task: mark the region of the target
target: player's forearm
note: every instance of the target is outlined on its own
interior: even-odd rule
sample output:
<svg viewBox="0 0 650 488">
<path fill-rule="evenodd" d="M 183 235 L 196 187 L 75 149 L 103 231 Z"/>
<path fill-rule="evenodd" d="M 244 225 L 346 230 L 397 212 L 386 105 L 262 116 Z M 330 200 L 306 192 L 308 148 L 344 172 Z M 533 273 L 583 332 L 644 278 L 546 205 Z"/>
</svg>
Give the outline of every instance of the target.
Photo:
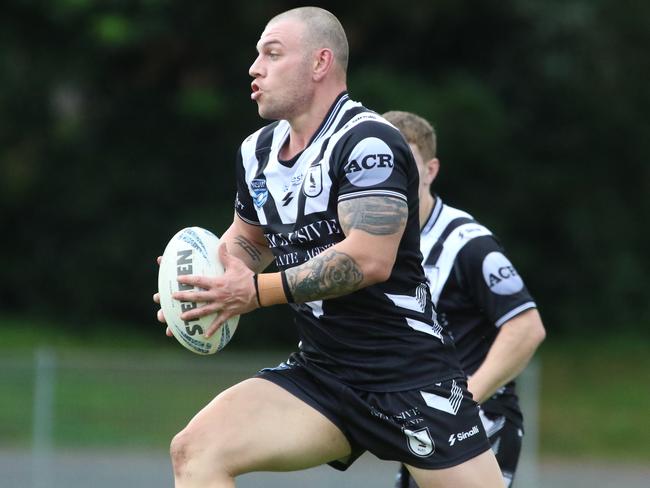
<svg viewBox="0 0 650 488">
<path fill-rule="evenodd" d="M 294 301 L 298 303 L 337 297 L 351 293 L 369 284 L 367 274 L 353 257 L 335 248 L 331 248 L 300 266 L 292 268 L 286 271 L 288 286 Z"/>
<path fill-rule="evenodd" d="M 375 260 L 372 254 L 360 252 L 358 244 L 347 242 L 347 239 L 323 252 L 301 265 L 286 270 L 281 273 L 266 273 L 258 275 L 258 293 L 260 297 L 260 305 L 265 306 L 288 302 L 301 303 L 338 297 L 352 293 L 362 288 L 387 279 L 393 264 L 385 257 L 389 254 L 385 252 L 382 260 L 377 255 Z"/>
<path fill-rule="evenodd" d="M 545 331 L 537 309 L 530 309 L 515 317 L 502 325 L 500 330 L 483 363 L 475 373 L 468 379 L 468 388 L 473 394 L 475 401 L 482 403 L 495 393 L 498 389 L 512 380 L 523 371 L 545 336 Z"/>
<path fill-rule="evenodd" d="M 243 261 L 247 267 L 257 273 L 263 271 L 271 262 L 273 258 L 272 254 L 265 242 L 259 242 L 244 233 L 236 225 L 232 225 L 221 237 L 220 242 L 225 243 L 230 253 Z"/>
</svg>

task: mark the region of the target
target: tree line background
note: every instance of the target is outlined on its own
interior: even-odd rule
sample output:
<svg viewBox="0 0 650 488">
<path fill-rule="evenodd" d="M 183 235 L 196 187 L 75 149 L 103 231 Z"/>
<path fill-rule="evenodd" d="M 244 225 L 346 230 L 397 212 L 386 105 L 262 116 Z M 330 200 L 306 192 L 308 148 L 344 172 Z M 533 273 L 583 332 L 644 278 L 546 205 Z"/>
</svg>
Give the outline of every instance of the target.
<svg viewBox="0 0 650 488">
<path fill-rule="evenodd" d="M 155 258 L 178 228 L 202 225 L 221 235 L 233 217 L 234 157 L 240 141 L 263 124 L 250 98 L 248 68 L 254 59 L 256 43 L 268 18 L 300 3 L 279 1 L 81 0 L 5 0 L 0 8 L 0 199 L 1 251 L 0 315 L 44 318 L 71 328 L 91 330 L 109 321 L 157 334 L 151 297 L 158 279 Z M 650 319 L 648 302 L 650 187 L 650 3 L 627 0 L 447 0 L 403 2 L 319 2 L 338 16 L 348 33 L 351 50 L 349 87 L 352 98 L 379 112 L 396 109 L 415 111 L 430 120 L 437 129 L 442 170 L 434 187 L 447 203 L 466 209 L 497 234 L 537 300 L 550 333 L 604 334 L 621 331 L 647 332 Z M 275 307 L 243 321 L 243 341 L 268 344 L 294 338 L 286 307 Z"/>
</svg>

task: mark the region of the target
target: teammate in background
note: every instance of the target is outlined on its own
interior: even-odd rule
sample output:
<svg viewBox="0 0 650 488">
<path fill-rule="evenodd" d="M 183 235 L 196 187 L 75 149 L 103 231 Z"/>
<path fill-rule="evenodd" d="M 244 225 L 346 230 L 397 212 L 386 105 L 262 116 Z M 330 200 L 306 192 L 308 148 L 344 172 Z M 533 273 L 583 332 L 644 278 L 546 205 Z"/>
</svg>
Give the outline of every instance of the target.
<svg viewBox="0 0 650 488">
<path fill-rule="evenodd" d="M 393 110 L 382 115 L 401 131 L 412 150 L 420 174 L 419 195 L 419 218 L 421 230 L 420 246 L 424 259 L 423 263 L 440 323 L 447 327 L 453 336 L 463 369 L 469 375 L 468 388 L 481 407 L 481 417 L 507 486 L 511 486 L 520 453 L 523 431 L 523 420 L 515 390 L 515 377 L 521 373 L 545 337 L 545 330 L 535 304 L 518 273 L 505 255 L 503 247 L 488 229 L 479 224 L 467 213 L 444 204 L 438 195 L 431 195 L 430 188 L 438 173 L 440 164 L 436 156 L 436 135 L 432 126 L 424 119 L 412 113 Z M 418 486 L 403 466 L 397 478 L 396 488 Z M 461 439 L 449 437 L 450 444 Z"/>
<path fill-rule="evenodd" d="M 205 290 L 178 292 L 174 298 L 203 305 L 182 315 L 187 321 L 219 310 L 220 314 L 207 333 L 212 334 L 228 317 L 265 306 L 289 302 L 301 337 L 299 348 L 288 360 L 226 390 L 204 407 L 172 441 L 171 451 L 176 487 L 233 487 L 236 475 L 253 471 L 291 471 L 327 463 L 344 470 L 366 449 L 381 458 L 403 462 L 421 487 L 491 488 L 504 485 L 448 333 L 433 320 L 433 309 L 421 262 L 417 203 L 418 173 L 411 151 L 398 131 L 374 112 L 351 100 L 346 92 L 347 38 L 335 16 L 321 8 L 307 7 L 287 11 L 270 20 L 257 43 L 258 55 L 251 67 L 252 95 L 261 117 L 275 121 L 245 139 L 238 154 L 234 221 L 223 236 L 219 256 L 227 271 L 220 277 L 184 276 L 178 280 Z M 261 273 L 273 259 L 281 272 Z M 445 440 L 463 432 L 463 441 L 450 445 Z"/>
</svg>

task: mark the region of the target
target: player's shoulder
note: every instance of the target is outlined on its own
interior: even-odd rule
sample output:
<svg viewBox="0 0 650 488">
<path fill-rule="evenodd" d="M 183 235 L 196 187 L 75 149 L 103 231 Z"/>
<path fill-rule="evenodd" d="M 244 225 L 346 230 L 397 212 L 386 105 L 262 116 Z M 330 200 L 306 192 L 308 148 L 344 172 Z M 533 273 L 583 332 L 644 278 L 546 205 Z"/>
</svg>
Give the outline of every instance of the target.
<svg viewBox="0 0 650 488">
<path fill-rule="evenodd" d="M 475 219 L 473 215 L 466 211 L 452 206 L 443 201 L 441 206 L 440 215 L 441 218 L 445 218 L 450 221 L 461 218 L 471 220 L 478 224 L 479 222 Z"/>
<path fill-rule="evenodd" d="M 484 263 L 486 258 L 492 254 L 497 254 L 505 256 L 505 250 L 500 240 L 490 229 L 471 217 L 471 221 L 466 222 L 464 225 L 458 227 L 457 230 L 466 242 L 458 254 L 457 259 L 460 264 L 474 265 L 480 263 Z M 464 214 L 469 215 L 462 211 L 458 215 Z"/>
<path fill-rule="evenodd" d="M 406 142 L 398 129 L 377 113 L 364 107 L 359 107 L 355 110 L 351 111 L 349 120 L 339 128 L 337 135 L 348 142 L 357 142 L 367 138 L 375 138 L 383 141 L 389 145 L 397 144 L 406 146 Z"/>
<path fill-rule="evenodd" d="M 460 261 L 468 261 L 479 259 L 483 259 L 485 255 L 493 251 L 502 251 L 502 247 L 498 239 L 491 230 L 480 222 L 470 213 L 466 211 L 444 203 L 437 218 L 442 224 L 438 231 L 444 236 L 458 242 L 460 249 L 458 255 Z"/>
<path fill-rule="evenodd" d="M 345 172 L 349 173 L 374 168 L 393 168 L 395 164 L 401 167 L 409 165 L 408 161 L 412 160 L 412 154 L 408 145 L 400 132 L 379 114 L 370 110 L 363 108 L 355 111 L 345 123 L 340 126 L 332 140 L 331 148 L 332 160 L 345 162 Z"/>
</svg>

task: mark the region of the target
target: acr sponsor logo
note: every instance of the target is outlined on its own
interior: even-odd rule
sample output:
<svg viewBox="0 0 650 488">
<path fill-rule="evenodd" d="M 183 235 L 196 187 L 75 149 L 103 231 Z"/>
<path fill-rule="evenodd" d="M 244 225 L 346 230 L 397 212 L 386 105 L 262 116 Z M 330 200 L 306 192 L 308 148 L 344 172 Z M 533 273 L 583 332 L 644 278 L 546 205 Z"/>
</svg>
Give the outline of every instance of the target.
<svg viewBox="0 0 650 488">
<path fill-rule="evenodd" d="M 255 205 L 258 209 L 263 207 L 266 202 L 268 198 L 268 191 L 265 179 L 253 179 L 250 184 L 251 194 Z"/>
<path fill-rule="evenodd" d="M 500 295 L 509 295 L 514 294 L 522 290 L 524 285 L 522 279 L 506 256 L 499 252 L 492 252 L 485 256 L 482 266 L 483 277 L 487 285 L 493 293 Z"/>
<path fill-rule="evenodd" d="M 348 180 L 354 185 L 360 187 L 369 187 L 385 181 L 392 173 L 394 166 L 394 156 L 392 151 L 388 145 L 380 139 L 374 137 L 370 137 L 362 140 L 354 147 L 344 168 Z"/>
<path fill-rule="evenodd" d="M 379 168 L 388 167 L 392 168 L 394 166 L 391 154 L 367 154 L 360 161 L 354 160 L 349 161 L 345 168 L 346 173 L 350 173 L 370 169 L 377 167 Z"/>
<path fill-rule="evenodd" d="M 469 431 L 460 432 L 455 434 L 451 434 L 448 440 L 449 445 L 453 447 L 456 442 L 461 442 L 479 433 L 479 429 L 478 425 L 474 425 Z"/>
</svg>

